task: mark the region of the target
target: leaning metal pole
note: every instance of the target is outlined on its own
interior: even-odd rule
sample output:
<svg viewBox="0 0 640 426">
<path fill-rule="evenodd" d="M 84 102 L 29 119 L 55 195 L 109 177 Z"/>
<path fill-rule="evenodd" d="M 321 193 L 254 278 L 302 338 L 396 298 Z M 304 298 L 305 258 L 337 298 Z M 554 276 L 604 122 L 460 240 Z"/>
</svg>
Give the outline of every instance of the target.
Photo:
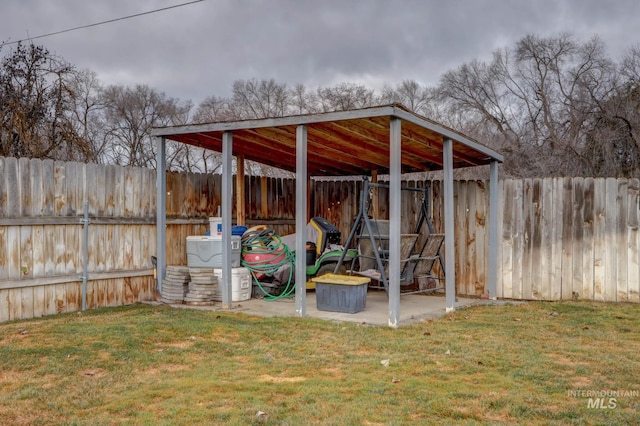
<svg viewBox="0 0 640 426">
<path fill-rule="evenodd" d="M 84 206 L 84 218 L 79 221 L 84 225 L 83 232 L 83 275 L 81 276 L 82 280 L 82 311 L 86 310 L 87 289 L 88 271 L 88 230 L 90 221 L 89 216 L 89 205 L 88 201 L 85 201 Z"/>
</svg>

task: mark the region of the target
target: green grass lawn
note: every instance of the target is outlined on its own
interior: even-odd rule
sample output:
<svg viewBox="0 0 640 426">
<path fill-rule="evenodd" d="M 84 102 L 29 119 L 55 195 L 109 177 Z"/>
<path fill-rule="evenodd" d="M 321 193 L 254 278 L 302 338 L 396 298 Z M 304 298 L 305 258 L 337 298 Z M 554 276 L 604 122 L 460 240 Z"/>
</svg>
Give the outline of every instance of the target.
<svg viewBox="0 0 640 426">
<path fill-rule="evenodd" d="M 627 304 L 559 303 L 530 303 L 517 306 L 480 306 L 457 311 L 442 318 L 396 329 L 298 318 L 260 318 L 238 314 L 179 309 L 162 306 L 139 305 L 0 324 L 0 424 L 276 424 L 280 425 L 535 424 L 637 424 L 640 413 L 640 306 Z M 626 391 L 614 398 L 615 408 L 594 408 L 588 397 L 573 391 Z"/>
</svg>

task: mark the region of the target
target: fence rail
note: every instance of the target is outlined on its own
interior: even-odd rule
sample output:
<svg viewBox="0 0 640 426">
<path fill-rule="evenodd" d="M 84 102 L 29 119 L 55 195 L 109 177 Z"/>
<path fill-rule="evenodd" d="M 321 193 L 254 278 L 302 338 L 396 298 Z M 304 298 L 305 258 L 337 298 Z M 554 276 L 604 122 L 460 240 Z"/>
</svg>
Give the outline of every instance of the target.
<svg viewBox="0 0 640 426">
<path fill-rule="evenodd" d="M 83 241 L 81 220 L 86 199 L 89 203 L 90 225 L 87 266 L 89 274 L 87 307 L 113 306 L 151 299 L 154 286 L 151 259 L 156 250 L 156 172 L 148 169 L 0 157 L 0 321 L 80 310 Z M 553 300 L 583 299 L 640 303 L 640 230 L 639 179 L 547 178 L 500 181 L 498 273 L 498 296 L 503 298 Z M 458 295 L 477 295 L 487 292 L 489 194 L 487 181 L 463 181 L 454 182 L 456 273 Z M 167 263 L 186 264 L 186 236 L 205 234 L 209 216 L 215 215 L 221 199 L 221 176 L 167 172 Z M 266 223 L 281 235 L 295 232 L 295 182 L 290 179 L 247 177 L 245 183 L 247 224 Z M 346 238 L 358 209 L 362 181 L 321 181 L 311 185 L 311 215 L 324 217 L 337 226 Z M 430 213 L 437 232 L 444 230 L 442 182 L 436 180 L 403 182 L 407 186 L 431 187 Z M 402 232 L 411 232 L 420 210 L 420 193 L 409 192 L 402 196 Z M 379 187 L 376 194 L 378 208 L 368 212 L 382 219 L 388 218 L 388 190 Z"/>
</svg>

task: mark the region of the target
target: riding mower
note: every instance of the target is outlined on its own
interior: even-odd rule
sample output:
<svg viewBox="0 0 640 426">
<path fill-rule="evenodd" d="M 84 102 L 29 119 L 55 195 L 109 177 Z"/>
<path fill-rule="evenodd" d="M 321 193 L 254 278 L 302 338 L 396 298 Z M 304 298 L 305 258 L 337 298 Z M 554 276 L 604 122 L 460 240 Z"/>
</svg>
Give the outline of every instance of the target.
<svg viewBox="0 0 640 426">
<path fill-rule="evenodd" d="M 307 248 L 306 259 L 307 289 L 315 289 L 315 283 L 309 279 L 317 276 L 321 276 L 327 273 L 345 274 L 346 270 L 345 263 L 348 264 L 358 255 L 357 249 L 346 249 L 341 245 L 341 234 L 338 228 L 322 217 L 315 217 L 310 220 L 307 230 Z M 343 263 L 337 271 L 335 269 L 345 249 L 346 251 Z M 316 234 L 315 241 L 311 241 L 313 234 Z"/>
</svg>

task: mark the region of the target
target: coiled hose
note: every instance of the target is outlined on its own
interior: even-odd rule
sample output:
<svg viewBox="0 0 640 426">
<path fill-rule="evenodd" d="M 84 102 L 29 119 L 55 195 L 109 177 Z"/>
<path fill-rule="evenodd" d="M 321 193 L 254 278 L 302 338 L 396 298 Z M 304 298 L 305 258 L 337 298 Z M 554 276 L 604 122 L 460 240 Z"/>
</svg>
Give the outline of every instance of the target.
<svg viewBox="0 0 640 426">
<path fill-rule="evenodd" d="M 265 300 L 275 300 L 290 297 L 295 289 L 295 285 L 293 285 L 293 275 L 295 260 L 295 253 L 291 251 L 287 245 L 283 243 L 278 235 L 276 235 L 272 229 L 265 229 L 260 231 L 247 231 L 242 237 L 242 259 L 241 264 L 251 272 L 254 281 L 265 296 Z M 258 277 L 265 275 L 270 276 L 283 266 L 288 264 L 290 265 L 287 283 L 283 291 L 278 295 L 273 295 L 264 288 Z M 260 260 L 251 261 L 246 259 L 246 254 L 256 255 Z"/>
</svg>

